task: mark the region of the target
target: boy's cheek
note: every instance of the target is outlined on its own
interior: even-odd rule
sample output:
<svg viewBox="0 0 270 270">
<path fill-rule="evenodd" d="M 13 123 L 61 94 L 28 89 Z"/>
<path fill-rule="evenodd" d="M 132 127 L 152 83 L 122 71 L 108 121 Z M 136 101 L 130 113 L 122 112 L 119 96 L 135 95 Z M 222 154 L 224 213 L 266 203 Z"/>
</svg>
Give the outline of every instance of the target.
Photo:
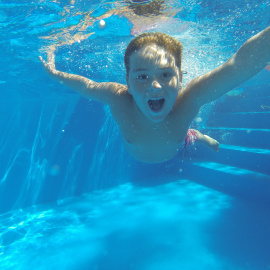
<svg viewBox="0 0 270 270">
<path fill-rule="evenodd" d="M 177 80 L 177 78 L 172 78 L 169 83 L 169 86 L 172 87 L 177 87 L 177 89 L 180 84 L 180 82 L 181 81 Z"/>
</svg>

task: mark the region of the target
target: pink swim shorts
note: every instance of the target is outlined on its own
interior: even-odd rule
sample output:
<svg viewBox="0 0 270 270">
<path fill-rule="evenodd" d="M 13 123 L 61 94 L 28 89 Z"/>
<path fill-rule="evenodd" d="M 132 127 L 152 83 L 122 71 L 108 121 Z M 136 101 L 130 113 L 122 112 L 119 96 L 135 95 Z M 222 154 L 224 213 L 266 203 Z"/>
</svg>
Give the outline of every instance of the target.
<svg viewBox="0 0 270 270">
<path fill-rule="evenodd" d="M 187 146 L 193 145 L 198 138 L 196 131 L 193 129 L 189 129 L 187 134 L 185 138 L 185 143 L 184 148 L 189 147 Z"/>
</svg>

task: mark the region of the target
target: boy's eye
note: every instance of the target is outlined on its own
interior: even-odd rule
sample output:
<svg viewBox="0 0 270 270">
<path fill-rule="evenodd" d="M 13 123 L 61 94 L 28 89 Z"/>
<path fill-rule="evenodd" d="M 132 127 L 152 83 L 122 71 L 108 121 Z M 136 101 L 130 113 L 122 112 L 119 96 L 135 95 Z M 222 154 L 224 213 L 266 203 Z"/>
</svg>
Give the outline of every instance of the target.
<svg viewBox="0 0 270 270">
<path fill-rule="evenodd" d="M 171 78 L 172 75 L 168 72 L 164 72 L 163 74 L 162 72 L 162 78 L 166 79 Z"/>
<path fill-rule="evenodd" d="M 148 76 L 144 74 L 137 76 L 137 79 L 140 80 L 144 80 L 148 79 Z"/>
</svg>

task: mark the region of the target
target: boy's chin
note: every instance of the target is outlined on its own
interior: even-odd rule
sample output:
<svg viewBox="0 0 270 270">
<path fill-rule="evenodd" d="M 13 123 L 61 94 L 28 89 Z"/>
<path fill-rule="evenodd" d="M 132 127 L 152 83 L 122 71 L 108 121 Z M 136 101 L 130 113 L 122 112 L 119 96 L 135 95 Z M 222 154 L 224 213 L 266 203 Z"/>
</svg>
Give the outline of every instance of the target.
<svg viewBox="0 0 270 270">
<path fill-rule="evenodd" d="M 167 116 L 167 114 L 162 114 L 156 115 L 150 114 L 149 116 L 148 114 L 148 119 L 152 121 L 153 122 L 157 123 L 161 122 L 165 120 Z"/>
<path fill-rule="evenodd" d="M 154 123 L 158 123 L 162 122 L 165 118 L 161 119 L 152 119 L 150 120 Z"/>
</svg>

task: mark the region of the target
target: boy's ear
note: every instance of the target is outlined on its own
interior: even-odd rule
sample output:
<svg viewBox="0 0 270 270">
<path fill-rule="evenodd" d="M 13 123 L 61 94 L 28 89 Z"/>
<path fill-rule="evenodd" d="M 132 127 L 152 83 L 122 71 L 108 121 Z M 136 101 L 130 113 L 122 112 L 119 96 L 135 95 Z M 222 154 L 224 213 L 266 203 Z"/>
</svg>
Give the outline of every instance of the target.
<svg viewBox="0 0 270 270">
<path fill-rule="evenodd" d="M 183 73 L 181 71 L 179 74 L 179 80 L 182 85 L 183 76 Z"/>
<path fill-rule="evenodd" d="M 182 82 L 183 76 L 182 72 L 179 72 L 179 83 L 178 81 L 179 85 L 179 92 L 181 90 L 182 86 Z"/>
<path fill-rule="evenodd" d="M 127 73 L 126 75 L 126 80 L 129 94 L 130 93 L 131 95 L 130 90 L 129 79 Z"/>
</svg>

